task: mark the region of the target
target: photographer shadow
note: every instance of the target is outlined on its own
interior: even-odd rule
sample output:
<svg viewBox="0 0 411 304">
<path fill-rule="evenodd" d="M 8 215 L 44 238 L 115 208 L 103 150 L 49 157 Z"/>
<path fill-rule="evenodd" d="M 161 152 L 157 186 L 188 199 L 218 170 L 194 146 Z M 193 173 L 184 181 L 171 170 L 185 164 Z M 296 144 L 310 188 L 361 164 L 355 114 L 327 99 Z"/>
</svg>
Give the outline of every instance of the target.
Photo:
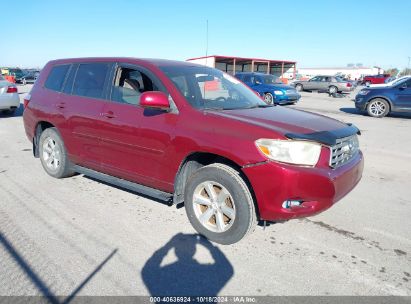
<svg viewBox="0 0 411 304">
<path fill-rule="evenodd" d="M 152 297 L 153 296 L 217 296 L 219 291 L 221 290 L 233 275 L 234 271 L 232 265 L 221 251 L 207 240 L 199 235 L 191 234 L 184 234 L 180 233 L 175 236 L 164 246 L 155 252 L 142 269 L 142 278 Z M 203 264 L 198 262 L 194 257 L 198 245 L 203 246 L 209 251 L 214 261 L 212 264 Z M 161 264 L 166 256 L 173 249 L 178 260 L 176 262 L 163 266 Z"/>
</svg>

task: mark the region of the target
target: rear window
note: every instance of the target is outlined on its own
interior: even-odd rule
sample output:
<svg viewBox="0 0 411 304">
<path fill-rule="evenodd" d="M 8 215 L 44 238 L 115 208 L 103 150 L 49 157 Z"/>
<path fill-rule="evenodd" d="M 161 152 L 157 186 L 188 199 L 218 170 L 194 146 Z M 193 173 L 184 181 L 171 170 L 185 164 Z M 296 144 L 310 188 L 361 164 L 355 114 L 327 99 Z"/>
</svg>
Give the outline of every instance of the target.
<svg viewBox="0 0 411 304">
<path fill-rule="evenodd" d="M 91 63 L 89 64 L 81 64 L 78 68 L 72 92 L 73 95 L 77 95 L 86 97 L 99 98 L 103 98 L 104 89 L 108 74 L 110 65 L 106 63 Z"/>
<path fill-rule="evenodd" d="M 45 87 L 51 90 L 57 91 L 61 91 L 67 73 L 70 65 L 60 65 L 52 68 L 47 79 L 45 83 Z"/>
</svg>

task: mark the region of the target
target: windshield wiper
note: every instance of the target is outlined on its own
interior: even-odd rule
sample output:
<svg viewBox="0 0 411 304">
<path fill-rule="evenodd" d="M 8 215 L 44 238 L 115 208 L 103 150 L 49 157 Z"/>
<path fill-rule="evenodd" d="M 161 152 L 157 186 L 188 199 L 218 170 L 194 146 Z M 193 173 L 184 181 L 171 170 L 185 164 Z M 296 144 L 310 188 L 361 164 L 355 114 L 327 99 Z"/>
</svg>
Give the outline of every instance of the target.
<svg viewBox="0 0 411 304">
<path fill-rule="evenodd" d="M 262 108 L 274 107 L 276 105 L 262 104 L 257 104 L 259 105 L 255 105 L 250 107 L 244 108 L 245 109 Z"/>
</svg>

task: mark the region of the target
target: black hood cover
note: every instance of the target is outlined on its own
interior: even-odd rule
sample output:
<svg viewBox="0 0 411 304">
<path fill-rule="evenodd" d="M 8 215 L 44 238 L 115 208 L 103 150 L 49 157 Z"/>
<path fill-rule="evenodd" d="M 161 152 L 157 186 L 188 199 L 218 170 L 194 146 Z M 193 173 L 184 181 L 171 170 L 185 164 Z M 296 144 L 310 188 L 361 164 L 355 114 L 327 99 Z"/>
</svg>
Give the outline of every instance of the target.
<svg viewBox="0 0 411 304">
<path fill-rule="evenodd" d="M 319 142 L 327 145 L 332 146 L 336 144 L 337 139 L 347 137 L 356 134 L 361 135 L 360 129 L 351 124 L 347 124 L 346 128 L 339 129 L 331 131 L 322 131 L 311 133 L 304 134 L 288 133 L 284 135 L 288 138 L 298 140 L 307 140 Z"/>
</svg>

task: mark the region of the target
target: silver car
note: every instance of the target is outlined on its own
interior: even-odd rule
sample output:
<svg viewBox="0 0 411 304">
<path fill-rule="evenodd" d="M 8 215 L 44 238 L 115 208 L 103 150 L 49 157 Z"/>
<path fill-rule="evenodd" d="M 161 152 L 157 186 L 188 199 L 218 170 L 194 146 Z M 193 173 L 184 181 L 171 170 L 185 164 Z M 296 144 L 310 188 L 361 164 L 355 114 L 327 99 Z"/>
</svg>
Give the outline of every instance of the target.
<svg viewBox="0 0 411 304">
<path fill-rule="evenodd" d="M 296 81 L 292 84 L 296 89 L 297 91 L 310 90 L 326 91 L 332 94 L 339 92 L 350 92 L 355 88 L 351 82 L 342 80 L 341 78 L 335 76 L 319 75 L 305 81 Z"/>
<path fill-rule="evenodd" d="M 6 81 L 4 77 L 0 75 L 0 112 L 2 112 L 6 114 L 13 115 L 16 110 L 20 106 L 20 102 L 18 93 L 16 85 L 10 82 Z"/>
</svg>

